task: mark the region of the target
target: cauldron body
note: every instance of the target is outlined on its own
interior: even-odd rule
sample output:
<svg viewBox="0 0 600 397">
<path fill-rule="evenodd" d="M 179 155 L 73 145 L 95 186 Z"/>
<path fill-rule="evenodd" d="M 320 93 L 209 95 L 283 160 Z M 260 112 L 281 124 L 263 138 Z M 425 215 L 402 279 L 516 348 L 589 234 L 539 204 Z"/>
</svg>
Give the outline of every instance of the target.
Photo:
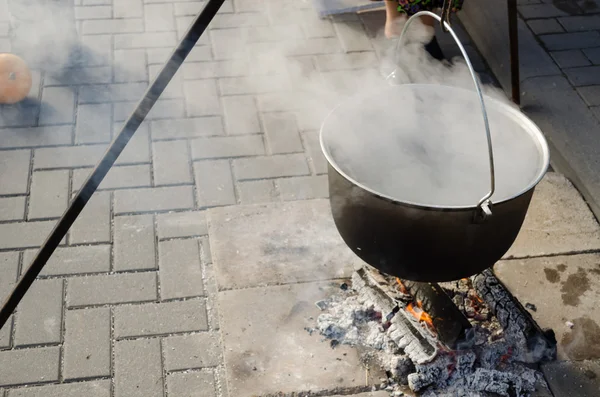
<svg viewBox="0 0 600 397">
<path fill-rule="evenodd" d="M 367 191 L 349 181 L 329 164 L 328 176 L 331 210 L 337 230 L 349 248 L 365 262 L 385 273 L 409 280 L 427 282 L 438 282 L 456 280 L 476 274 L 490 267 L 505 254 L 514 242 L 524 221 L 534 189 L 528 191 L 513 199 L 493 206 L 493 215 L 484 222 L 475 222 L 476 209 L 464 210 L 419 208 L 390 200 Z"/>
</svg>

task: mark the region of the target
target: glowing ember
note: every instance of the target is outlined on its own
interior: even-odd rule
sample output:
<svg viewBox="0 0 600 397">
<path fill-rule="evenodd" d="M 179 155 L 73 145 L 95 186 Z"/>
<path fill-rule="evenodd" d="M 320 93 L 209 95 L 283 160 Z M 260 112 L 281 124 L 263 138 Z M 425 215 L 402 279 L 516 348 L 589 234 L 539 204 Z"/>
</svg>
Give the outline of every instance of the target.
<svg viewBox="0 0 600 397">
<path fill-rule="evenodd" d="M 397 285 L 400 292 L 407 295 L 411 295 L 410 294 L 408 290 L 401 280 L 402 279 L 396 278 Z"/>
</svg>

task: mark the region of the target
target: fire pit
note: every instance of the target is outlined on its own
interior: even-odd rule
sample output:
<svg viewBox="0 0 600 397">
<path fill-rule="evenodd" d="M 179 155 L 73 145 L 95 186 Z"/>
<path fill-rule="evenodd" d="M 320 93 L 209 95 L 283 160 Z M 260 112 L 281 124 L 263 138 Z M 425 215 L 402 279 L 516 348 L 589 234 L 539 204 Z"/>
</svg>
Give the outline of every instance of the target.
<svg viewBox="0 0 600 397">
<path fill-rule="evenodd" d="M 325 313 L 319 317 L 317 328 L 330 342 L 334 348 L 339 343 L 373 348 L 369 360 L 376 358 L 389 374 L 389 378 L 382 381 L 381 388 L 397 394 L 404 384 L 424 396 L 498 396 L 513 397 L 528 396 L 534 391 L 544 387 L 543 376 L 535 370 L 537 363 L 554 360 L 556 356 L 556 343 L 553 332 L 541 330 L 528 313 L 489 270 L 469 278 L 440 284 L 412 282 L 384 274 L 366 264 L 354 273 L 351 287 L 319 305 Z"/>
</svg>

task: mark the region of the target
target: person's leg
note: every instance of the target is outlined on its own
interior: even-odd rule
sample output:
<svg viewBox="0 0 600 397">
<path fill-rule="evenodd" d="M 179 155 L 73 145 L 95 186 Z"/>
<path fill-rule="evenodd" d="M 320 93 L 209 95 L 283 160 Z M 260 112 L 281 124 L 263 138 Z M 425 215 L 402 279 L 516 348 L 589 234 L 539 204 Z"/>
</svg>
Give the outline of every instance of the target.
<svg viewBox="0 0 600 397">
<path fill-rule="evenodd" d="M 393 38 L 399 35 L 400 31 L 398 21 L 404 14 L 398 11 L 398 0 L 384 0 L 386 7 L 386 17 L 385 30 L 384 30 L 386 38 Z"/>
</svg>

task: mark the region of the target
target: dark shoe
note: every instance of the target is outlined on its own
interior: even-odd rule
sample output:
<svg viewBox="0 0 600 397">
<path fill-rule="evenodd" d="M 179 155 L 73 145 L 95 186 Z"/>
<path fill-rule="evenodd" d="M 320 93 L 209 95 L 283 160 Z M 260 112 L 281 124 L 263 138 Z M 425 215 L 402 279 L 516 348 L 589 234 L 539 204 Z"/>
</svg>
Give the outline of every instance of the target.
<svg viewBox="0 0 600 397">
<path fill-rule="evenodd" d="M 439 44 L 435 36 L 434 36 L 432 40 L 427 44 L 425 46 L 425 50 L 434 58 L 440 61 L 445 60 L 445 57 Z"/>
</svg>

